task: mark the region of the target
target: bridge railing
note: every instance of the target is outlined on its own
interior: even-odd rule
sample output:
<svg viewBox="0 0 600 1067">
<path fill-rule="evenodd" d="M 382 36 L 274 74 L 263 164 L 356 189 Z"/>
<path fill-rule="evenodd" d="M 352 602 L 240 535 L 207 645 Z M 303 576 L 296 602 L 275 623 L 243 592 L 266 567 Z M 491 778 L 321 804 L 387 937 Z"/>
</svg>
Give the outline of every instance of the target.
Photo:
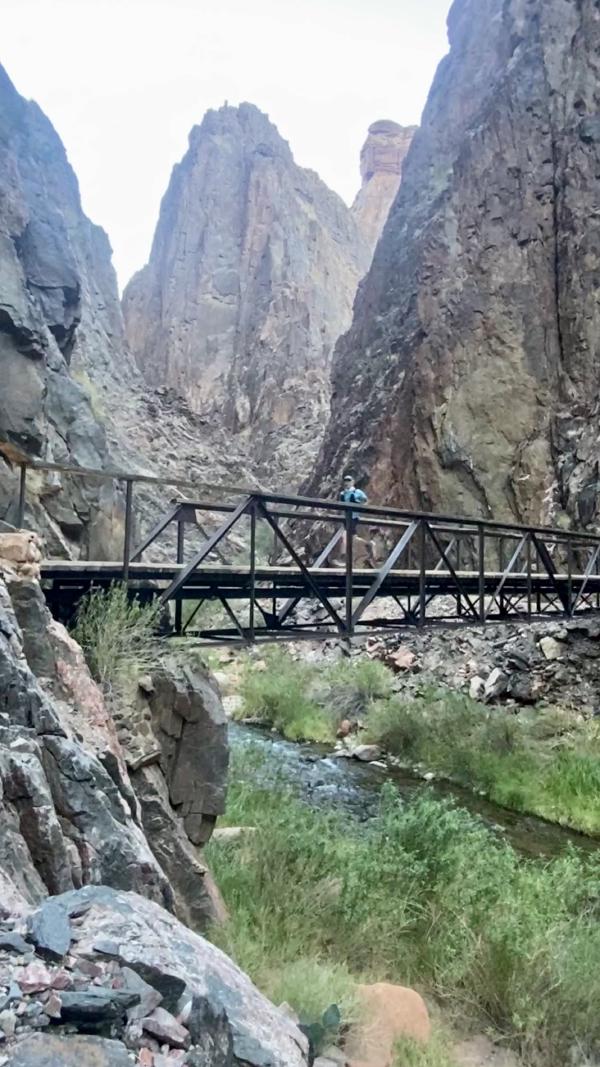
<svg viewBox="0 0 600 1067">
<path fill-rule="evenodd" d="M 275 597 L 269 613 L 260 602 L 260 587 L 267 574 L 257 555 L 257 531 L 261 523 L 268 528 L 282 560 L 284 556 L 302 579 L 304 592 L 320 603 L 327 616 L 327 625 L 348 636 L 369 623 L 363 617 L 375 598 L 385 594 L 389 576 L 405 571 L 415 577 L 414 590 L 407 598 L 396 599 L 405 624 L 425 626 L 429 606 L 440 594 L 434 576 L 444 576 L 446 593 L 450 592 L 464 621 L 482 623 L 509 615 L 526 619 L 552 612 L 570 616 L 578 607 L 599 608 L 600 538 L 593 534 L 497 521 L 434 515 L 372 505 L 358 505 L 318 499 L 252 492 L 236 505 L 191 500 L 174 505 L 132 554 L 131 561 L 136 563 L 171 524 L 177 524 L 177 572 L 161 596 L 163 602 L 176 600 L 176 627 L 181 627 L 181 603 L 178 598 L 194 574 L 218 553 L 219 562 L 226 563 L 222 545 L 235 530 L 247 523 L 249 621 L 243 625 L 225 600 L 223 605 L 241 635 L 253 640 L 258 609 L 269 627 L 283 628 L 304 595 L 296 593 L 282 602 Z M 198 515 L 222 513 L 223 523 L 187 558 L 185 532 L 187 523 L 198 525 Z M 336 557 L 346 576 L 340 592 L 341 607 L 327 594 L 322 576 Z M 357 597 L 357 575 L 371 568 L 372 577 Z M 314 545 L 316 528 L 322 540 L 309 559 L 306 546 Z M 373 536 L 384 538 L 377 548 L 373 549 Z M 300 534 L 307 525 L 313 534 Z"/>
<path fill-rule="evenodd" d="M 32 460 L 0 444 L 0 449 L 20 470 L 16 525 L 24 524 L 28 470 L 53 471 L 77 478 L 121 481 L 124 491 L 124 535 L 118 573 L 125 582 L 131 581 L 133 569 L 151 549 L 155 550 L 166 533 L 175 533 L 173 576 L 161 593 L 161 600 L 175 603 L 175 627 L 182 631 L 182 603 L 197 571 L 208 568 L 245 568 L 247 619 L 237 618 L 226 590 L 216 594 L 240 638 L 252 640 L 258 628 L 298 630 L 294 612 L 304 596 L 318 602 L 327 620 L 319 626 L 348 636 L 372 626 L 373 602 L 385 597 L 394 601 L 399 617 L 384 623 L 422 626 L 434 619 L 481 623 L 497 618 L 530 618 L 552 613 L 565 615 L 600 608 L 600 538 L 597 534 L 497 520 L 425 513 L 373 504 L 345 504 L 340 501 L 263 492 L 240 486 L 195 485 L 184 480 L 111 470 L 100 471 Z M 134 545 L 135 488 L 138 483 L 177 490 L 183 498 L 172 501 L 147 535 Z M 276 575 L 287 568 L 297 574 L 298 582 L 288 597 L 281 594 Z M 268 532 L 272 549 L 265 560 L 263 529 Z M 444 614 L 443 598 L 453 600 L 450 617 Z M 190 488 L 200 499 L 183 496 Z M 272 601 L 266 605 L 268 587 Z"/>
</svg>

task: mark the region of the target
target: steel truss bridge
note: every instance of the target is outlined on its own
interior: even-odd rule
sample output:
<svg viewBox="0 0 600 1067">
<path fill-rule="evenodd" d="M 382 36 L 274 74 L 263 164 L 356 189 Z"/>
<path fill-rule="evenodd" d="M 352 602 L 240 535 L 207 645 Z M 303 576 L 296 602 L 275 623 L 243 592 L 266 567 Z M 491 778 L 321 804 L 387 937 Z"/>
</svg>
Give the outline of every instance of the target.
<svg viewBox="0 0 600 1067">
<path fill-rule="evenodd" d="M 600 611 L 600 535 L 495 521 L 411 512 L 390 507 L 348 505 L 333 501 L 210 486 L 204 488 L 205 498 L 173 500 L 144 539 L 134 542 L 134 486 L 140 482 L 176 486 L 180 493 L 190 484 L 118 472 L 99 472 L 19 458 L 21 477 L 16 526 L 24 526 L 27 469 L 63 471 L 71 477 L 111 479 L 122 482 L 125 514 L 123 551 L 119 559 L 106 561 L 47 559 L 42 563 L 42 581 L 51 610 L 59 618 L 68 619 L 81 598 L 92 588 L 108 588 L 114 582 L 125 582 L 132 597 L 158 601 L 168 609 L 170 632 L 212 643 L 249 644 L 262 641 L 343 638 L 401 630 L 406 627 L 484 625 L 489 623 L 572 617 Z"/>
</svg>

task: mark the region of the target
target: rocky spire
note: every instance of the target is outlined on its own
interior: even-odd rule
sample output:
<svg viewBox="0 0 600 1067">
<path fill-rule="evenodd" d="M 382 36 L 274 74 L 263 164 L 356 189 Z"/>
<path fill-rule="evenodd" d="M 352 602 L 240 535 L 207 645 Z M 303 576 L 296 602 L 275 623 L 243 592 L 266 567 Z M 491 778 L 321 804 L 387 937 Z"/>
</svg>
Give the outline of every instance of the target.
<svg viewBox="0 0 600 1067">
<path fill-rule="evenodd" d="M 415 126 L 404 127 L 390 120 L 379 120 L 371 125 L 360 158 L 360 169 L 362 185 L 352 206 L 352 213 L 372 252 L 381 234 L 401 181 L 403 165 L 416 130 Z"/>
<path fill-rule="evenodd" d="M 125 290 L 123 305 L 128 341 L 142 373 L 151 385 L 168 385 L 181 393 L 194 410 L 245 442 L 247 452 L 269 483 L 297 484 L 313 461 L 328 406 L 331 356 L 337 337 L 349 327 L 356 286 L 369 265 L 369 249 L 347 207 L 315 174 L 296 165 L 289 147 L 267 116 L 249 103 L 208 112 L 201 125 L 192 130 L 186 155 L 175 168 L 163 201 L 148 265 L 133 278 Z"/>
</svg>

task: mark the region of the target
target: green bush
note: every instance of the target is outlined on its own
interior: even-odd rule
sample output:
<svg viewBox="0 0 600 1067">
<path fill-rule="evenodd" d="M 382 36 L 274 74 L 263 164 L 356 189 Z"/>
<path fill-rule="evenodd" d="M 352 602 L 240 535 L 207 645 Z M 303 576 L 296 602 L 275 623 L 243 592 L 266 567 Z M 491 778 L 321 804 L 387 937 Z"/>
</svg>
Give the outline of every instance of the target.
<svg viewBox="0 0 600 1067">
<path fill-rule="evenodd" d="M 148 671 L 155 665 L 159 643 L 155 632 L 158 618 L 156 607 L 152 604 L 144 605 L 129 600 L 125 585 L 115 583 L 108 591 L 94 590 L 82 601 L 78 610 L 73 635 L 82 648 L 92 675 L 108 696 L 117 699 L 123 697 L 136 677 Z"/>
<path fill-rule="evenodd" d="M 335 1000 L 344 1001 L 342 988 L 327 984 L 309 1006 L 302 999 L 302 982 L 284 980 L 301 959 L 307 968 L 333 967 L 340 980 L 389 980 L 412 985 L 441 999 L 449 1009 L 480 1025 L 482 1018 L 514 1042 L 528 1058 L 559 1067 L 576 1043 L 589 1055 L 600 1053 L 600 1016 L 596 1010 L 600 992 L 599 859 L 583 859 L 573 852 L 549 863 L 526 861 L 467 813 L 425 796 L 406 806 L 390 786 L 384 791 L 380 815 L 368 824 L 311 810 L 280 784 L 265 786 L 265 762 L 248 752 L 234 756 L 230 791 L 231 817 L 237 822 L 245 810 L 258 831 L 235 847 L 209 846 L 209 860 L 231 912 L 231 921 L 215 935 L 266 992 L 284 992 L 293 1007 L 317 1014 Z"/>
<path fill-rule="evenodd" d="M 448 1049 L 447 1038 L 443 1035 L 434 1032 L 426 1045 L 419 1043 L 408 1038 L 401 1039 L 396 1043 L 394 1067 L 459 1067 L 456 1061 Z"/>
<path fill-rule="evenodd" d="M 267 722 L 289 739 L 296 741 L 308 740 L 330 742 L 335 737 L 335 725 L 333 717 L 318 706 L 314 699 L 310 697 L 311 669 L 305 664 L 294 660 L 287 654 L 278 650 L 267 655 L 267 669 L 260 671 L 253 671 L 251 661 L 246 668 L 241 689 L 244 716 L 254 716 Z"/>
</svg>

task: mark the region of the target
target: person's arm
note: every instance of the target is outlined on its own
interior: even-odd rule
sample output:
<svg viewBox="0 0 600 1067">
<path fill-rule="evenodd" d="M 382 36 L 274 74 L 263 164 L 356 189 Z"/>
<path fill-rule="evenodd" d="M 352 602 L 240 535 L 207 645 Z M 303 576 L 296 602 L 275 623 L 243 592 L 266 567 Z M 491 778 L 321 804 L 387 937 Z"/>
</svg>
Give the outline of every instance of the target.
<svg viewBox="0 0 600 1067">
<path fill-rule="evenodd" d="M 367 494 L 360 490 L 356 490 L 356 502 L 360 504 L 366 504 L 368 501 Z"/>
</svg>

